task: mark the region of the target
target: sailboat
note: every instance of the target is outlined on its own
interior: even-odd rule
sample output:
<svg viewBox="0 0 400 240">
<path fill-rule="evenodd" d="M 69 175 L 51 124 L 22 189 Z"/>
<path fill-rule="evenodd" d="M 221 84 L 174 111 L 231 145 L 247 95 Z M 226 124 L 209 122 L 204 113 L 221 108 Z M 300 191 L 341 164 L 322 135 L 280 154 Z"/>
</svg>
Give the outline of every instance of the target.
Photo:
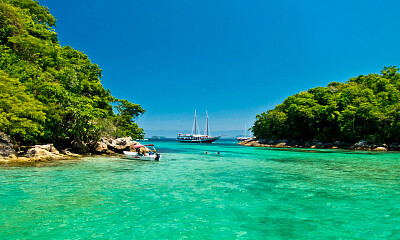
<svg viewBox="0 0 400 240">
<path fill-rule="evenodd" d="M 240 142 L 248 140 L 252 139 L 251 138 L 251 133 L 250 133 L 248 138 L 247 135 L 246 124 L 244 130 L 244 135 L 236 138 L 236 141 Z"/>
<path fill-rule="evenodd" d="M 195 109 L 194 122 L 191 134 L 183 134 L 179 133 L 177 137 L 177 141 L 187 143 L 211 143 L 219 139 L 221 136 L 214 137 L 210 136 L 209 129 L 208 112 L 206 112 L 206 128 L 204 136 L 200 134 L 200 130 L 199 132 L 198 130 L 199 134 L 197 134 L 197 118 L 196 111 Z"/>
</svg>

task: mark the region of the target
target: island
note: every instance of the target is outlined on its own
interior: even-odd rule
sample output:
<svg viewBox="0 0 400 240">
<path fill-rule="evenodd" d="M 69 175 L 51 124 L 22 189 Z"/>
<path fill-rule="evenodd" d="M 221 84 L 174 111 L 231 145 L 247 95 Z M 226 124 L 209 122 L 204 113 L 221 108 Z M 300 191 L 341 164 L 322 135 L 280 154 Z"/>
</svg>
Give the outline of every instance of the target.
<svg viewBox="0 0 400 240">
<path fill-rule="evenodd" d="M 252 128 L 255 138 L 241 143 L 242 145 L 284 147 L 344 148 L 368 150 L 400 150 L 400 75 L 399 70 L 396 66 L 384 67 L 380 74 L 361 75 L 353 78 L 344 83 L 332 82 L 325 87 L 316 87 L 289 97 L 274 108 L 256 116 L 256 120 Z"/>
<path fill-rule="evenodd" d="M 40 152 L 44 149 L 49 152 L 61 157 L 77 154 L 104 153 L 111 149 L 101 150 L 107 143 L 113 145 L 114 139 L 125 139 L 118 141 L 127 143 L 133 139 L 140 139 L 144 137 L 144 132 L 134 120 L 146 111 L 139 105 L 113 96 L 109 90 L 104 88 L 101 83 L 102 71 L 98 65 L 92 62 L 87 55 L 69 46 L 61 46 L 58 40 L 58 36 L 55 30 L 56 20 L 50 13 L 48 8 L 40 5 L 38 1 L 27 0 L 25 1 L 0 1 L 0 47 L 1 51 L 0 62 L 0 158 L 6 161 L 14 159 L 31 157 L 34 152 Z"/>
</svg>

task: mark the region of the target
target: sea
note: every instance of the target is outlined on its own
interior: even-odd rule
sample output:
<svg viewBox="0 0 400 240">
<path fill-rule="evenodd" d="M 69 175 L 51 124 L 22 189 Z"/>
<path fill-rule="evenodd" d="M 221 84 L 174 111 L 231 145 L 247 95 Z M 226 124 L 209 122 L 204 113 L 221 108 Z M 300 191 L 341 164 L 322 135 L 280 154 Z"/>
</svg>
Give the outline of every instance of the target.
<svg viewBox="0 0 400 240">
<path fill-rule="evenodd" d="M 131 161 L 123 156 L 99 157 L 86 157 L 81 159 L 58 161 L 25 166 L 0 166 L 0 239 L 219 239 L 400 239 L 400 152 L 374 152 L 334 150 L 259 148 L 240 146 L 232 139 L 220 140 L 212 144 L 200 144 L 180 143 L 172 139 L 150 140 L 141 143 L 154 145 L 162 155 L 160 162 Z"/>
</svg>

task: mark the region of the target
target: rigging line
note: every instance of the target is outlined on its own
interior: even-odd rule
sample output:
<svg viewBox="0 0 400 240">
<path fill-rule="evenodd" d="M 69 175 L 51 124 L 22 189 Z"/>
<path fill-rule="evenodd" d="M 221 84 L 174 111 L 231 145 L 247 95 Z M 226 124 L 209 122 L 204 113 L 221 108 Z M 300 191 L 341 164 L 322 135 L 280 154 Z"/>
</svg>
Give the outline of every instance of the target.
<svg viewBox="0 0 400 240">
<path fill-rule="evenodd" d="M 193 135 L 193 132 L 196 132 L 196 108 L 195 111 L 194 120 L 192 128 L 191 135 Z"/>
</svg>

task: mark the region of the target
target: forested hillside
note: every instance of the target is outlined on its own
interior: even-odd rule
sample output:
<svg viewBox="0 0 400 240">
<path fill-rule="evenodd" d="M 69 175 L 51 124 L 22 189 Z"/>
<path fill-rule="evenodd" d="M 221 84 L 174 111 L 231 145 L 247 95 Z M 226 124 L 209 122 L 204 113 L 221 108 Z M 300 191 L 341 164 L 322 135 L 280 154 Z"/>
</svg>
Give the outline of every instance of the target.
<svg viewBox="0 0 400 240">
<path fill-rule="evenodd" d="M 98 140 L 101 136 L 116 137 L 130 136 L 136 138 L 143 136 L 143 131 L 133 120 L 145 111 L 141 106 L 125 100 L 120 100 L 112 96 L 109 90 L 104 89 L 100 81 L 101 73 L 99 66 L 91 62 L 87 55 L 68 46 L 60 46 L 55 30 L 56 20 L 50 13 L 48 8 L 41 6 L 37 1 L 29 0 L 1 0 L 0 6 L 0 131 L 9 135 L 18 144 L 32 144 L 38 142 L 52 142 L 60 145 L 69 143 L 74 140 L 86 142 Z"/>
<path fill-rule="evenodd" d="M 397 67 L 385 67 L 380 74 L 373 74 L 363 75 L 351 79 L 345 83 L 333 82 L 326 87 L 318 87 L 289 97 L 273 109 L 258 115 L 253 127 L 254 135 L 260 139 L 287 139 L 300 141 L 317 140 L 328 142 L 339 141 L 356 142 L 362 139 L 377 143 L 385 143 L 400 142 L 400 75 Z"/>
</svg>

